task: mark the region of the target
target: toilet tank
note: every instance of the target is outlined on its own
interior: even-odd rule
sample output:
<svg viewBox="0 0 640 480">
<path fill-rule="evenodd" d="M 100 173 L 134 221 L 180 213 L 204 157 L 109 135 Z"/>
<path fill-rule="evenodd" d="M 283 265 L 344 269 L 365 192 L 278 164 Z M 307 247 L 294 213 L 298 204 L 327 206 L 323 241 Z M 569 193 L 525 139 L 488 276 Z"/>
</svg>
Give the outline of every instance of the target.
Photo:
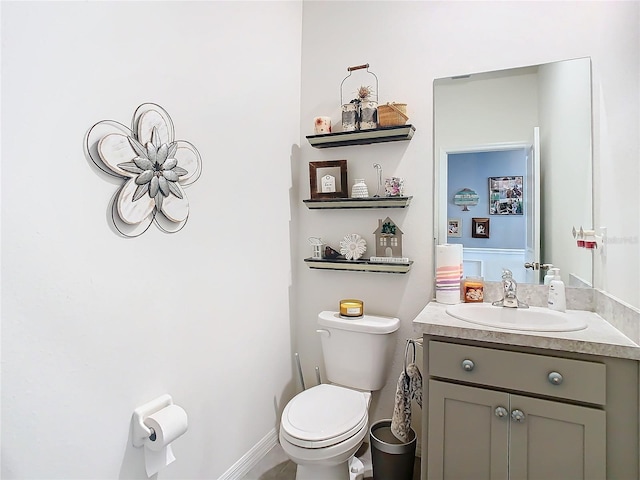
<svg viewBox="0 0 640 480">
<path fill-rule="evenodd" d="M 347 387 L 368 391 L 380 390 L 384 385 L 389 372 L 396 343 L 395 337 L 400 323 L 398 318 L 375 316 L 366 314 L 359 318 L 342 318 L 338 312 L 330 311 L 322 311 L 318 317 L 319 332 L 321 339 L 326 376 L 329 382 Z"/>
</svg>

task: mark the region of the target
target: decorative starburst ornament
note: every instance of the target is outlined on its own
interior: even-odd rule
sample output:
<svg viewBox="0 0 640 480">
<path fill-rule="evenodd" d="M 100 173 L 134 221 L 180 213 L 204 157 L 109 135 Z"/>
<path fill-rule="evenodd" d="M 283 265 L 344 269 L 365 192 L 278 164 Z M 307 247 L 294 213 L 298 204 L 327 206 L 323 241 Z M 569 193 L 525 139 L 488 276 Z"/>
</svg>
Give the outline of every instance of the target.
<svg viewBox="0 0 640 480">
<path fill-rule="evenodd" d="M 340 253 L 345 256 L 346 260 L 357 260 L 362 257 L 363 254 L 366 250 L 366 243 L 364 239 L 362 239 L 360 235 L 356 234 L 348 234 L 340 242 Z"/>
<path fill-rule="evenodd" d="M 173 123 L 167 112 L 159 105 L 149 103 L 139 106 L 134 113 L 131 130 L 118 122 L 106 120 L 97 123 L 88 132 L 85 146 L 86 152 L 95 165 L 107 174 L 126 180 L 112 202 L 112 218 L 115 226 L 123 236 L 133 237 L 143 234 L 153 222 L 165 232 L 174 233 L 183 228 L 189 216 L 189 204 L 183 188 L 197 181 L 201 172 L 201 158 L 198 151 L 191 143 L 181 140 L 175 140 Z M 141 225 L 142 231 L 131 235 L 127 226 Z M 120 226 L 118 220 L 126 224 Z"/>
</svg>

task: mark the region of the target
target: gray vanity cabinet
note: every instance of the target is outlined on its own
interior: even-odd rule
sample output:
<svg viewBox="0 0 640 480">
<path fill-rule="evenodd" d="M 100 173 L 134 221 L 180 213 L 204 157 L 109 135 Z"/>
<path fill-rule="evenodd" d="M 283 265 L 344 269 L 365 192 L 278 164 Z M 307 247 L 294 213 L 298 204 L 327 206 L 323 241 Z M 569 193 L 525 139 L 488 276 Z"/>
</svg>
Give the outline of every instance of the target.
<svg viewBox="0 0 640 480">
<path fill-rule="evenodd" d="M 544 480 L 638 478 L 637 362 L 528 348 L 467 341 L 424 335 L 425 396 L 428 400 L 423 425 L 423 466 L 422 477 L 431 480 Z"/>
<path fill-rule="evenodd" d="M 520 422 L 510 417 L 510 449 L 509 453 L 510 479 L 606 479 L 606 415 L 604 410 L 517 395 L 510 395 L 511 412 L 523 412 L 523 417 Z"/>
<path fill-rule="evenodd" d="M 429 380 L 429 479 L 517 480 L 534 479 L 606 479 L 606 457 L 605 414 L 602 410 L 434 380 Z"/>
<path fill-rule="evenodd" d="M 509 425 L 508 419 L 500 419 L 493 413 L 497 406 L 508 406 L 508 394 L 500 392 L 433 380 L 429 380 L 428 414 L 429 420 L 428 479 L 441 480 L 447 479 L 508 480 Z"/>
</svg>

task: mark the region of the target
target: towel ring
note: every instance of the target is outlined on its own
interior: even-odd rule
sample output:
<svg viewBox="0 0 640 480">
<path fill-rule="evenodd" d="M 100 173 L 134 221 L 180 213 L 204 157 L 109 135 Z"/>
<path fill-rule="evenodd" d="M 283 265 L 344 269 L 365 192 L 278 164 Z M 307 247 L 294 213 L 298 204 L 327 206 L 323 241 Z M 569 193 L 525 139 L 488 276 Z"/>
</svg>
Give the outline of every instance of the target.
<svg viewBox="0 0 640 480">
<path fill-rule="evenodd" d="M 411 345 L 413 348 L 413 359 L 411 363 L 415 363 L 416 359 L 416 348 L 415 341 L 411 339 L 408 339 L 406 343 L 405 349 L 404 364 L 404 371 L 405 375 L 408 375 L 407 371 L 408 361 L 409 346 Z"/>
</svg>

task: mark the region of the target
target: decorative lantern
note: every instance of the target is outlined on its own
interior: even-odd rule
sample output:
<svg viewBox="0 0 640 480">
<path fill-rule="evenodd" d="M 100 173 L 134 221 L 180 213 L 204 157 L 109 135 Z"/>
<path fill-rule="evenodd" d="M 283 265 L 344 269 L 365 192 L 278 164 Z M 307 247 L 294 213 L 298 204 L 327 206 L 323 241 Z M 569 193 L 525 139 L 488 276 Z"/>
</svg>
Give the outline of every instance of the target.
<svg viewBox="0 0 640 480">
<path fill-rule="evenodd" d="M 310 237 L 309 242 L 312 247 L 312 259 L 323 259 L 324 245 L 325 245 L 320 237 Z"/>
<path fill-rule="evenodd" d="M 346 68 L 349 73 L 343 80 L 340 87 L 341 93 L 342 127 L 342 131 L 352 131 L 374 129 L 378 128 L 378 81 L 377 77 L 373 72 L 369 71 L 369 64 L 364 64 Z M 375 81 L 375 88 L 368 85 L 360 85 L 355 92 L 355 97 L 349 103 L 345 103 L 343 88 L 346 80 L 350 78 L 353 71 L 366 69 L 365 73 L 372 76 Z"/>
</svg>

